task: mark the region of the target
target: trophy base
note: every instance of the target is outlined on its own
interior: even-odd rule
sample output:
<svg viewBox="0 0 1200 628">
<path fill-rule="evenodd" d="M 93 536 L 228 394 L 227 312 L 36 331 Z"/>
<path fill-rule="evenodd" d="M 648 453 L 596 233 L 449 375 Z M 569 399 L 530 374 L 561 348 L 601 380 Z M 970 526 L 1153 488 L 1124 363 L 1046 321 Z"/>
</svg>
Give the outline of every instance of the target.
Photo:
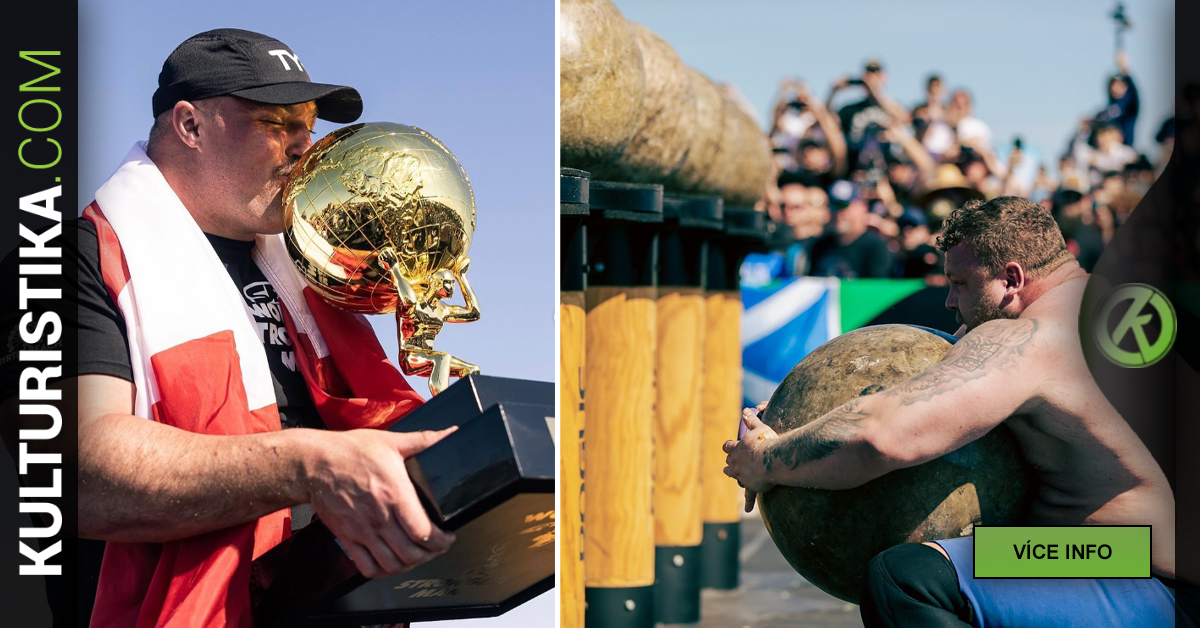
<svg viewBox="0 0 1200 628">
<path fill-rule="evenodd" d="M 443 529 L 457 532 L 458 540 L 446 554 L 402 574 L 373 580 L 362 577 L 333 534 L 317 520 L 259 558 L 252 565 L 252 600 L 256 625 L 261 627 L 357 627 L 365 625 L 497 616 L 553 587 L 555 523 L 553 422 L 553 384 L 472 375 L 462 379 L 397 423 L 391 431 L 414 431 L 458 425 L 458 430 L 433 446 L 405 461 L 409 475 L 431 520 Z"/>
<path fill-rule="evenodd" d="M 674 624 L 696 623 L 700 621 L 701 589 L 700 585 L 701 563 L 701 546 L 656 546 L 655 551 L 655 617 L 657 623 Z"/>
</svg>

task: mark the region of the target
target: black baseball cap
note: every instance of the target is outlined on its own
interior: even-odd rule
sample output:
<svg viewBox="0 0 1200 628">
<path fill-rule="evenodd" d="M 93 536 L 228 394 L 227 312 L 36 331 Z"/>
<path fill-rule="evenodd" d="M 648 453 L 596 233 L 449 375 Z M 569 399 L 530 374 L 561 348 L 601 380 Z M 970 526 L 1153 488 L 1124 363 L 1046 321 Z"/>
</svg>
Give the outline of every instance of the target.
<svg viewBox="0 0 1200 628">
<path fill-rule="evenodd" d="M 361 96 L 355 88 L 313 82 L 293 51 L 280 41 L 262 34 L 238 29 L 216 29 L 192 36 L 179 45 L 164 62 L 152 100 L 154 117 L 169 110 L 180 100 L 196 100 L 218 96 L 231 95 L 262 103 L 284 105 L 315 101 L 319 118 L 338 123 L 354 122 L 361 115 L 363 107 Z"/>
</svg>

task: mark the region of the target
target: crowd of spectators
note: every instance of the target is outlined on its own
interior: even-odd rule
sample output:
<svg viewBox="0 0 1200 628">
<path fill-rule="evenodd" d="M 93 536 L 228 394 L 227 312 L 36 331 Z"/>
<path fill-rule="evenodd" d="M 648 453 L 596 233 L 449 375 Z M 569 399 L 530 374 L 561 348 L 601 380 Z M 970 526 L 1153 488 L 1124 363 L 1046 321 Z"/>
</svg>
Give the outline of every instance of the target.
<svg viewBox="0 0 1200 628">
<path fill-rule="evenodd" d="M 1068 246 L 1086 269 L 1091 270 L 1110 239 L 1149 188 L 1170 152 L 1174 137 L 1174 117 L 1164 122 L 1155 138 L 1162 151 L 1152 159 L 1132 148 L 1139 106 L 1138 93 L 1123 52 L 1116 53 L 1117 70 L 1107 81 L 1107 106 L 1081 120 L 1061 153 L 1033 169 L 1019 137 L 1001 147 L 987 123 L 975 117 L 973 96 L 964 88 L 949 90 L 942 76 L 930 75 L 925 82 L 924 99 L 909 109 L 887 94 L 887 73 L 880 61 L 869 60 L 858 77 L 837 79 L 825 101 L 818 99 L 802 81 L 783 80 L 769 132 L 773 147 L 776 178 L 762 204 L 773 220 L 791 230 L 791 242 L 776 264 L 775 276 L 898 277 L 923 278 L 932 285 L 943 285 L 942 258 L 933 244 L 943 218 L 967 200 L 1019 194 L 1045 205 L 1060 224 Z M 835 100 L 845 102 L 844 92 L 859 91 L 861 98 L 835 109 Z"/>
</svg>

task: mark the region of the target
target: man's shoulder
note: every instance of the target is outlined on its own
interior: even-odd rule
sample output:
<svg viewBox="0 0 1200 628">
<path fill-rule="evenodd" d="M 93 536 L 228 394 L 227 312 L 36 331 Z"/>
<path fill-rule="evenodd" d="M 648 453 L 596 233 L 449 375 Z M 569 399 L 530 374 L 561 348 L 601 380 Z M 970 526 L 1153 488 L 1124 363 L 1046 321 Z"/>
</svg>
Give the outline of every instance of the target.
<svg viewBox="0 0 1200 628">
<path fill-rule="evenodd" d="M 1064 334 L 1060 322 L 1034 317 L 1023 317 L 1014 319 L 996 319 L 982 324 L 966 333 L 952 350 L 966 358 L 972 357 L 980 362 L 981 367 L 985 363 L 996 366 L 1008 367 L 1018 362 L 1023 373 L 1038 366 L 1047 364 L 1047 357 L 1061 353 Z"/>
<path fill-rule="evenodd" d="M 1078 330 L 1079 302 L 1072 305 L 1068 302 L 1071 295 L 1055 295 L 1061 297 L 1052 301 L 1041 299 L 1036 303 L 1037 307 L 1028 307 L 1018 319 L 999 319 L 987 322 L 970 331 L 962 338 L 974 344 L 989 346 L 996 350 L 1006 348 L 1022 358 L 1023 368 L 1034 369 L 1043 368 L 1056 369 L 1063 366 L 1062 361 L 1065 356 L 1073 356 L 1080 353 L 1080 341 Z"/>
<path fill-rule="evenodd" d="M 962 338 L 963 342 L 978 342 L 1006 345 L 1019 345 L 1027 342 L 1035 337 L 1040 330 L 1044 331 L 1047 321 L 1034 317 L 1020 317 L 1011 319 L 1003 318 L 985 322 L 967 332 Z"/>
</svg>

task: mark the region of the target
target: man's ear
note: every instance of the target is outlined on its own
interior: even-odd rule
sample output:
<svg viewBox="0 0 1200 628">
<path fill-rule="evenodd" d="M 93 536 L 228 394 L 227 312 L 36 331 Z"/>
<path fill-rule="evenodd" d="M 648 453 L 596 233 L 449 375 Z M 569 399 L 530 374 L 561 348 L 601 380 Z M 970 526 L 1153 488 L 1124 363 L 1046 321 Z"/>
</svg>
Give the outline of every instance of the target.
<svg viewBox="0 0 1200 628">
<path fill-rule="evenodd" d="M 1019 263 L 1015 262 L 1009 262 L 1003 269 L 1002 276 L 1005 282 L 1005 291 L 1010 294 L 1018 292 L 1023 288 L 1028 279 L 1023 269 Z"/>
<path fill-rule="evenodd" d="M 189 101 L 179 101 L 174 106 L 172 112 L 172 129 L 183 144 L 190 148 L 196 149 L 200 148 L 200 133 L 202 124 L 200 117 L 204 114 Z"/>
</svg>

